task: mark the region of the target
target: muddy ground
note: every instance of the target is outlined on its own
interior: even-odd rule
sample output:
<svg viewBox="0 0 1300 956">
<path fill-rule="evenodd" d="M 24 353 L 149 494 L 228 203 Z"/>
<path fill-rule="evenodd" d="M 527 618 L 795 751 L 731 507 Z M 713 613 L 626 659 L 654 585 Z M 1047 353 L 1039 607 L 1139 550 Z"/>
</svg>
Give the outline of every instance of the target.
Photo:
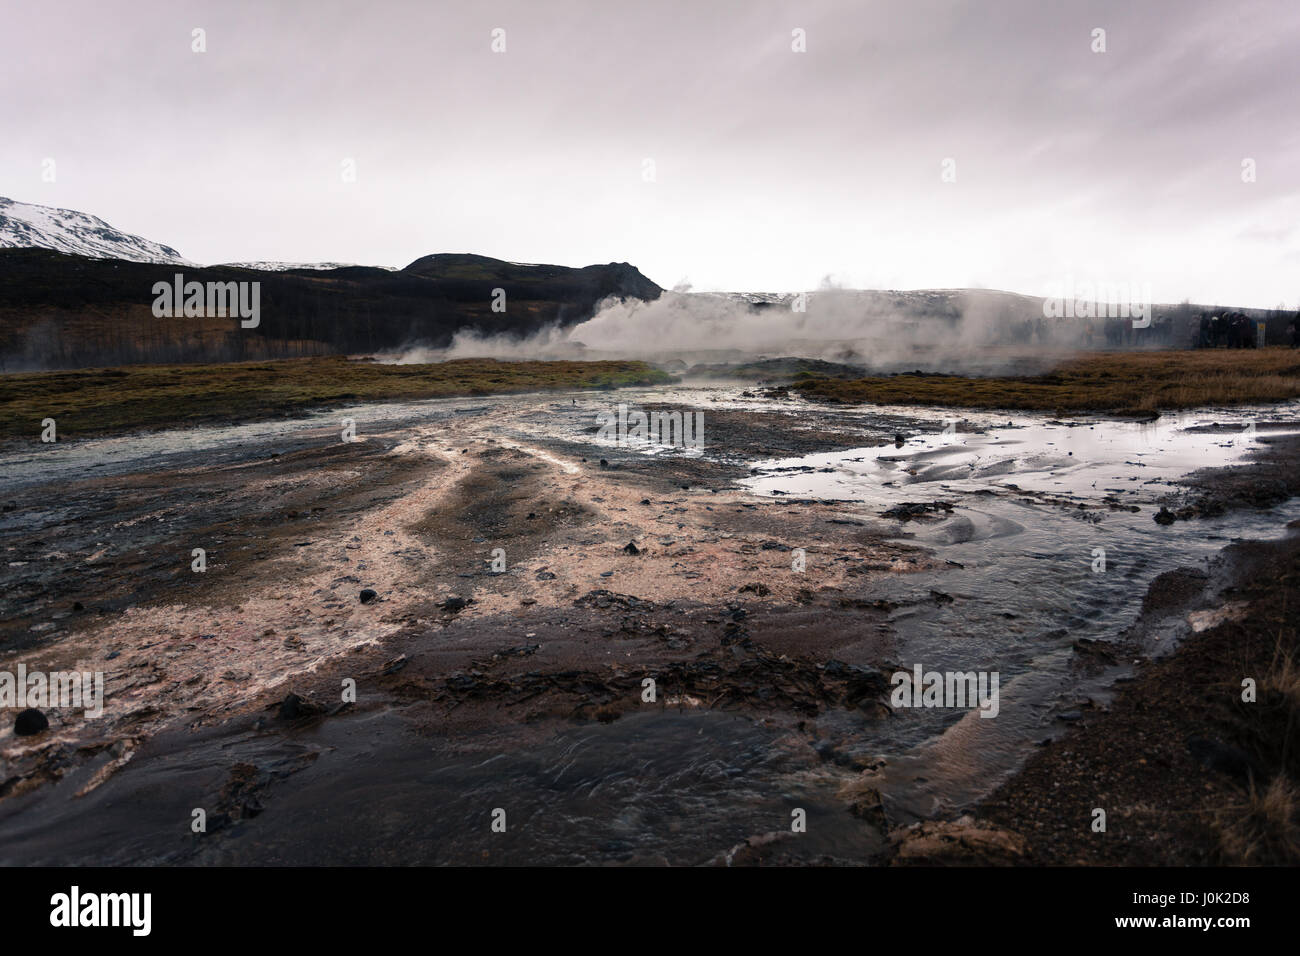
<svg viewBox="0 0 1300 956">
<path fill-rule="evenodd" d="M 83 799 L 133 762 L 210 728 L 292 736 L 308 723 L 399 712 L 404 733 L 435 736 L 458 751 L 486 752 L 548 739 L 564 728 L 653 708 L 736 709 L 789 727 L 829 706 L 880 714 L 890 635 L 869 591 L 871 576 L 932 566 L 925 551 L 869 533 L 826 503 L 755 499 L 735 486 L 756 446 L 785 453 L 862 444 L 863 432 L 812 428 L 773 433 L 771 415 L 723 412 L 710 416 L 710 444 L 734 452 L 720 461 L 645 456 L 555 440 L 544 448 L 497 436 L 489 410 L 426 427 L 371 434 L 351 443 L 323 430 L 291 447 L 180 467 L 18 490 L 9 496 L 0 544 L 6 561 L 1 666 L 103 672 L 107 691 L 103 718 L 51 708 L 49 730 L 29 738 L 1 730 L 0 815 L 31 820 L 51 789 Z M 825 570 L 812 586 L 791 568 L 794 546 Z M 39 845 L 23 860 L 74 859 Z M 646 674 L 659 682 L 655 704 L 641 699 Z M 205 549 L 206 571 L 192 570 L 194 548 Z M 223 804 L 220 793 L 194 796 L 195 805 Z M 355 701 L 342 699 L 343 681 L 355 681 Z"/>
<path fill-rule="evenodd" d="M 1246 600 L 1246 616 L 1205 631 L 1170 658 L 1149 663 L 1108 713 L 1086 714 L 1073 735 L 1043 750 L 967 822 L 937 821 L 906 830 L 887 820 L 878 794 L 853 784 L 870 762 L 849 755 L 816 719 L 834 709 L 885 721 L 891 632 L 872 581 L 942 565 L 931 553 L 868 528 L 834 502 L 755 497 L 736 486 L 751 459 L 892 442 L 896 435 L 932 426 L 899 418 L 870 435 L 829 411 L 814 426 L 780 410 L 710 412 L 710 459 L 605 451 L 558 438 L 534 442 L 500 432 L 493 409 L 341 442 L 332 430 L 244 456 L 48 487 L 36 484 L 9 495 L 0 542 L 6 564 L 0 666 L 103 671 L 107 694 L 103 718 L 51 709 L 49 730 L 28 738 L 0 728 L 0 832 L 5 833 L 3 862 L 440 862 L 445 858 L 402 842 L 327 852 L 301 817 L 270 814 L 278 800 L 325 821 L 343 807 L 318 792 L 308 803 L 289 783 L 332 754 L 383 754 L 365 773 L 395 773 L 425 747 L 473 759 L 542 746 L 569 731 L 661 714 L 741 714 L 843 783 L 842 805 L 865 834 L 863 847 L 829 847 L 811 862 L 1191 862 L 1212 858 L 1203 810 L 1240 797 L 1240 782 L 1200 764 L 1180 741 L 1190 735 L 1226 742 L 1216 697 L 1185 694 L 1262 664 L 1265 639 L 1290 598 L 1281 563 L 1300 554 L 1293 542 L 1231 550 L 1213 581 L 1165 575 L 1147 597 L 1153 615 Z M 1274 442 L 1260 465 L 1199 478 L 1185 500 L 1170 503 L 1181 519 L 1294 494 L 1297 446 Z M 745 838 L 719 863 L 810 862 L 775 839 Z M 1149 812 L 1153 788 L 1160 788 L 1178 832 L 1122 836 L 1127 821 Z M 1098 803 L 1113 806 L 1109 841 L 1093 840 L 1077 815 Z M 615 862 L 711 862 L 707 858 L 612 850 Z M 1221 632 L 1233 651 L 1245 646 L 1230 628 L 1259 630 L 1249 655 L 1202 650 Z M 210 822 L 206 835 L 193 835 L 188 814 L 201 806 Z M 191 570 L 195 547 L 206 550 L 206 571 Z M 817 575 L 795 571 L 795 548 Z M 1124 642 L 1095 653 L 1129 652 Z"/>
</svg>

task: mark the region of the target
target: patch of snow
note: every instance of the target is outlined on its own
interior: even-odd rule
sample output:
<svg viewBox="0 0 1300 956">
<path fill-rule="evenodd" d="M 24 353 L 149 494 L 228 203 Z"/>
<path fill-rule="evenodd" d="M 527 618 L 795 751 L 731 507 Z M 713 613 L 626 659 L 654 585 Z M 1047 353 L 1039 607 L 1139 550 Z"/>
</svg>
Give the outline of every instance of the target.
<svg viewBox="0 0 1300 956">
<path fill-rule="evenodd" d="M 275 261 L 251 261 L 249 262 L 230 262 L 218 264 L 223 266 L 250 269 L 262 271 L 286 271 L 296 269 L 316 270 L 321 271 L 343 268 L 349 268 L 360 267 L 355 263 L 331 262 L 303 263 Z M 387 266 L 367 266 L 367 268 L 376 268 L 388 271 L 398 271 L 397 267 Z"/>
</svg>

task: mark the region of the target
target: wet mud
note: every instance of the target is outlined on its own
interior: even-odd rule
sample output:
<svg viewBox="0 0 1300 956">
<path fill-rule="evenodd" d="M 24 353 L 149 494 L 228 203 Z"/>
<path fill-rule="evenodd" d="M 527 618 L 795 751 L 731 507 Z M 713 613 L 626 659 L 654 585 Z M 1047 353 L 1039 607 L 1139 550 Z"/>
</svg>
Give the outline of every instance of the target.
<svg viewBox="0 0 1300 956">
<path fill-rule="evenodd" d="M 1040 566 L 1059 530 L 1127 520 L 1144 535 L 1162 494 L 1176 510 L 1201 502 L 1173 533 L 1202 520 L 1245 531 L 1279 526 L 1285 466 L 1242 466 L 1217 482 L 1082 492 L 1025 478 L 1029 454 L 956 470 L 924 451 L 945 420 L 902 410 L 820 409 L 787 399 L 751 399 L 735 388 L 629 394 L 642 407 L 703 407 L 707 426 L 704 450 L 626 448 L 594 442 L 592 398 L 516 397 L 483 403 L 428 403 L 397 420 L 376 416 L 351 443 L 317 423 L 224 446 L 165 447 L 166 455 L 121 461 L 101 477 L 75 466 L 7 484 L 0 542 L 6 562 L 0 668 L 102 670 L 107 694 L 102 718 L 52 707 L 48 731 L 26 738 L 0 728 L 0 857 L 6 863 L 555 863 L 690 864 L 926 862 L 927 846 L 954 842 L 913 825 L 948 826 L 1015 775 L 1042 736 L 1057 738 L 1106 709 L 1160 629 L 1141 637 L 1129 619 L 1165 612 L 1168 645 L 1181 641 L 1189 610 L 1214 610 L 1197 575 L 1143 560 L 1120 561 L 1124 608 L 1055 608 L 982 595 L 982 554 L 1021 554 L 1002 587 Z M 890 675 L 928 651 L 966 666 L 1001 660 L 1023 709 L 987 744 L 988 722 L 971 713 L 900 713 L 890 707 Z M 1001 817 L 988 835 L 966 841 L 1015 860 L 1040 859 Z M 1006 420 L 987 417 L 960 426 L 981 447 Z M 848 476 L 876 454 L 883 460 L 867 494 Z M 793 460 L 855 450 L 857 465 Z M 1230 524 L 1241 507 L 1262 511 L 1254 526 Z M 1191 558 L 1220 549 L 1228 539 L 1185 546 Z M 192 548 L 206 550 L 206 571 L 192 570 Z"/>
</svg>

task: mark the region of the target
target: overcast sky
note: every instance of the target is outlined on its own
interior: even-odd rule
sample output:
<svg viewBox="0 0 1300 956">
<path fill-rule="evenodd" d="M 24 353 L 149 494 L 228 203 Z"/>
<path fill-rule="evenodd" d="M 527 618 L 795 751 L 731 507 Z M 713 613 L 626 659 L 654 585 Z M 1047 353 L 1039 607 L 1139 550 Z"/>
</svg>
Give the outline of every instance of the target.
<svg viewBox="0 0 1300 956">
<path fill-rule="evenodd" d="M 869 288 L 986 286 L 1041 295 L 1065 279 L 1150 283 L 1154 298 L 1268 306 L 1300 302 L 1300 3 L 1295 0 L 939 0 L 776 2 L 582 0 L 295 2 L 1 1 L 0 196 L 85 210 L 201 262 L 264 259 L 402 265 L 431 252 L 475 252 L 511 260 L 575 265 L 626 260 L 667 288 L 687 281 L 697 289 L 788 291 L 833 284 Z M 206 31 L 206 53 L 192 52 L 194 28 Z M 492 52 L 492 30 L 505 29 L 505 53 Z M 55 159 L 56 182 L 41 181 L 44 159 Z M 794 29 L 805 31 L 807 52 L 792 51 Z M 1245 159 L 1255 160 L 1256 182 L 1242 182 Z M 1093 52 L 1096 28 L 1105 30 L 1105 53 Z M 344 181 L 344 161 L 355 163 L 355 182 Z M 947 158 L 956 181 L 942 181 Z"/>
</svg>

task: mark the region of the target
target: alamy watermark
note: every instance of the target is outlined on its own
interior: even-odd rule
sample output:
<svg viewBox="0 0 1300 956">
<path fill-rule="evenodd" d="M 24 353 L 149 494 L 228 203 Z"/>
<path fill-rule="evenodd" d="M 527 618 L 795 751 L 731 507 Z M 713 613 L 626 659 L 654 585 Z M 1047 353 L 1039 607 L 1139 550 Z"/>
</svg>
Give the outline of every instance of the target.
<svg viewBox="0 0 1300 956">
<path fill-rule="evenodd" d="M 147 892 L 113 893 L 81 892 L 79 885 L 72 885 L 68 893 L 57 893 L 51 896 L 50 926 L 58 928 L 97 927 L 129 927 L 135 937 L 148 936 L 151 931 L 151 912 L 152 894 Z"/>
<path fill-rule="evenodd" d="M 185 282 L 183 273 L 175 273 L 173 283 L 159 281 L 152 286 L 155 297 L 152 308 L 153 315 L 158 318 L 186 317 L 191 318 L 240 317 L 243 329 L 257 328 L 260 323 L 260 281 L 199 282 L 195 281 Z"/>
<path fill-rule="evenodd" d="M 103 672 L 55 671 L 47 673 L 42 671 L 28 671 L 25 665 L 20 663 L 16 672 L 0 671 L 0 708 L 36 709 L 59 708 L 84 709 L 84 716 L 89 719 L 99 718 L 103 712 Z"/>
<path fill-rule="evenodd" d="M 893 708 L 964 708 L 979 706 L 981 719 L 997 717 L 999 710 L 999 672 L 952 672 L 924 671 L 921 664 L 916 664 L 912 672 L 898 671 L 891 676 L 891 684 L 895 686 L 890 698 Z"/>
<path fill-rule="evenodd" d="M 1132 318 L 1132 328 L 1146 328 L 1151 325 L 1152 309 L 1151 284 L 1090 282 L 1077 282 L 1069 275 L 1063 281 L 1050 284 L 1043 302 L 1043 315 L 1048 318 Z"/>
<path fill-rule="evenodd" d="M 671 446 L 702 450 L 704 438 L 704 412 L 660 411 L 647 412 L 619 403 L 616 411 L 605 411 L 597 414 L 596 419 L 599 426 L 596 437 L 598 441 L 624 446 Z"/>
</svg>

